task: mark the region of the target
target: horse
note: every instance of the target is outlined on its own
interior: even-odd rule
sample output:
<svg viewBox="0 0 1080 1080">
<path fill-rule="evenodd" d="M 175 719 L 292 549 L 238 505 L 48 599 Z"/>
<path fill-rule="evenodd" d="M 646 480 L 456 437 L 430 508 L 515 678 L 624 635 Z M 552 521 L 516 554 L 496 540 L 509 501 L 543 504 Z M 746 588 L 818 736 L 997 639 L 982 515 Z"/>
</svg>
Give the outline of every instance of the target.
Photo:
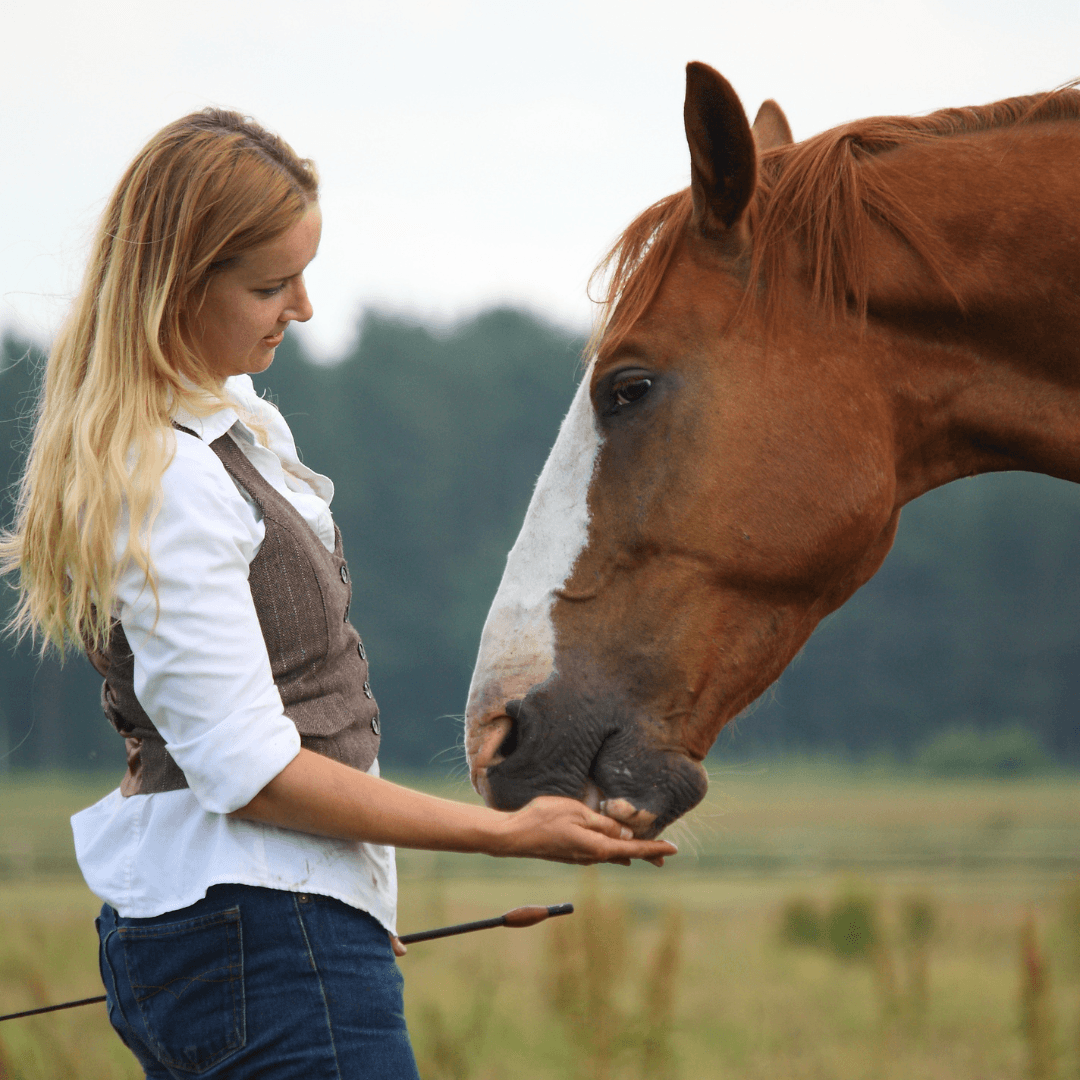
<svg viewBox="0 0 1080 1080">
<path fill-rule="evenodd" d="M 708 782 L 702 762 L 721 729 L 776 680 L 816 627 L 876 573 L 893 543 L 902 506 L 933 488 L 973 474 L 1022 469 L 1080 482 L 1080 92 L 1074 88 L 919 116 L 857 120 L 795 144 L 779 106 L 767 101 L 752 127 L 731 84 L 704 63 L 689 64 L 683 120 L 690 154 L 691 186 L 652 205 L 630 224 L 609 253 L 605 316 L 587 354 L 587 368 L 539 480 L 483 630 L 466 712 L 466 749 L 473 785 L 491 806 L 511 810 L 543 793 L 579 798 L 646 837 L 654 837 L 703 798 Z"/>
</svg>

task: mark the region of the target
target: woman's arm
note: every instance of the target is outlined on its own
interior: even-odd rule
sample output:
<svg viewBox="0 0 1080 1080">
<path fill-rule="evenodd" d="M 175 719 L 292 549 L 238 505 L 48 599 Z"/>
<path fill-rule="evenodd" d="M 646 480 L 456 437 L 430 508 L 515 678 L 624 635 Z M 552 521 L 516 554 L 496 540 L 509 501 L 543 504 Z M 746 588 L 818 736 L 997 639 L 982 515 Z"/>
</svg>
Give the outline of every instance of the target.
<svg viewBox="0 0 1080 1080">
<path fill-rule="evenodd" d="M 627 864 L 635 857 L 661 865 L 665 856 L 675 854 L 677 849 L 666 841 L 631 840 L 630 830 L 573 799 L 542 796 L 516 812 L 508 813 L 427 795 L 361 772 L 303 748 L 298 755 L 245 806 L 233 812 L 232 816 L 268 823 L 318 835 L 412 848 L 539 858 L 584 864 L 606 861 Z"/>
</svg>

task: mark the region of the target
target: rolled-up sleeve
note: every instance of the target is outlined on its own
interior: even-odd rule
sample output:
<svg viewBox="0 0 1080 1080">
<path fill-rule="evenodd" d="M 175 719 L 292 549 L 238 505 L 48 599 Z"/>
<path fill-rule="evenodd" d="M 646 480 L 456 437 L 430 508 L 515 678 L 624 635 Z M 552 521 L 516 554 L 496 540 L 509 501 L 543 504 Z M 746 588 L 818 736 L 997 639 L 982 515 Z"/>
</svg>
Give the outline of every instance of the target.
<svg viewBox="0 0 1080 1080">
<path fill-rule="evenodd" d="M 149 551 L 157 582 L 157 601 L 142 572 L 132 565 L 122 568 L 117 591 L 119 615 L 134 656 L 134 688 L 139 701 L 156 726 L 203 809 L 223 814 L 244 806 L 298 754 L 300 734 L 285 714 L 273 676 L 248 581 L 249 566 L 263 539 L 263 527 L 210 448 L 189 435 L 177 433 L 177 452 L 162 478 L 162 505 L 151 530 Z"/>
</svg>

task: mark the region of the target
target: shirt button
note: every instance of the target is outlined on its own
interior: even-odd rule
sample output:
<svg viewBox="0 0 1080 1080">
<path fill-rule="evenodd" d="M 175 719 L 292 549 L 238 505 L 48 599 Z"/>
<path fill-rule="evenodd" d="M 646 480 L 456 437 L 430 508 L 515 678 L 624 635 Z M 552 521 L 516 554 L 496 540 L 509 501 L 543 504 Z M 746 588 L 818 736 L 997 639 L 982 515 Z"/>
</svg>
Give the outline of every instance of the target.
<svg viewBox="0 0 1080 1080">
<path fill-rule="evenodd" d="M 375 735 L 380 735 L 380 724 L 378 714 L 377 714 L 371 718 L 371 729 Z"/>
<path fill-rule="evenodd" d="M 362 660 L 366 660 L 366 652 L 362 641 L 358 641 L 357 646 L 359 655 Z"/>
<path fill-rule="evenodd" d="M 366 697 L 373 700 L 373 695 L 372 695 L 369 682 L 365 681 L 363 684 L 363 692 Z"/>
<path fill-rule="evenodd" d="M 343 583 L 348 583 L 349 577 L 347 567 L 343 564 L 340 569 L 340 576 Z"/>
</svg>

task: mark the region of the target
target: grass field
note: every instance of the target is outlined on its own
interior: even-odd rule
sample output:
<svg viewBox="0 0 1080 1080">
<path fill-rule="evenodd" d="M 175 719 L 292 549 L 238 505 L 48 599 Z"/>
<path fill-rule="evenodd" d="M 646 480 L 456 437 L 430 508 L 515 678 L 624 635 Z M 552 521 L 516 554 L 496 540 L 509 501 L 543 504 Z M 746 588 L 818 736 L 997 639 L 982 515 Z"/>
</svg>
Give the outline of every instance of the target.
<svg viewBox="0 0 1080 1080">
<path fill-rule="evenodd" d="M 778 766 L 717 773 L 707 802 L 674 833 L 682 853 L 661 870 L 646 866 L 585 871 L 545 864 L 401 851 L 400 931 L 491 915 L 524 903 L 576 902 L 577 914 L 530 930 L 497 930 L 453 940 L 414 945 L 403 960 L 410 1027 L 424 1078 L 495 1080 L 559 1078 L 880 1078 L 950 1080 L 1080 1075 L 1080 788 L 1074 774 L 1024 781 L 954 783 L 830 767 Z M 66 817 L 112 785 L 112 779 L 16 778 L 0 777 L 0 1013 L 100 993 L 92 919 L 98 905 L 77 876 Z M 109 1027 L 101 1005 L 0 1026 L 0 1079 L 136 1078 L 140 1073 Z M 877 927 L 865 955 L 844 960 L 834 947 L 785 941 L 781 932 L 795 902 L 825 919 L 851 896 Z M 916 944 L 903 920 L 916 898 L 934 923 L 927 942 Z M 1032 974 L 1041 959 L 1030 947 L 1023 967 L 1020 934 L 1030 918 L 1049 979 L 1040 992 Z M 443 784 L 440 793 L 469 798 L 468 789 Z"/>
</svg>

